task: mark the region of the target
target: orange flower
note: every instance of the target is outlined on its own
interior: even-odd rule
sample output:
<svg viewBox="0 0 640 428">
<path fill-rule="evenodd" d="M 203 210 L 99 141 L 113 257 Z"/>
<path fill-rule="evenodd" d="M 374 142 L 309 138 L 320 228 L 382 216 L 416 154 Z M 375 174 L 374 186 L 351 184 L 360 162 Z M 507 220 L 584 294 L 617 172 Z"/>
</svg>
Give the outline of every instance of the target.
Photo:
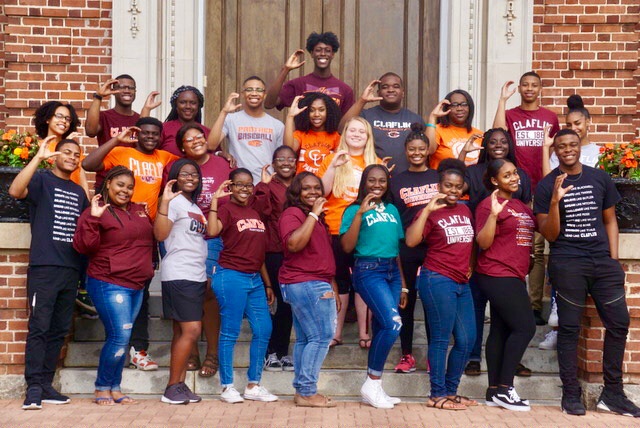
<svg viewBox="0 0 640 428">
<path fill-rule="evenodd" d="M 46 162 L 52 165 L 54 162 L 54 158 L 52 157 L 50 158 L 49 158 L 45 161 L 48 161 Z"/>
<path fill-rule="evenodd" d="M 29 157 L 29 149 L 25 147 L 26 148 L 23 148 L 21 153 L 20 156 L 23 159 L 28 159 Z"/>
<path fill-rule="evenodd" d="M 599 153 L 604 153 L 605 149 L 606 148 L 601 146 L 599 149 Z"/>
<path fill-rule="evenodd" d="M 13 136 L 14 135 L 18 132 L 14 129 L 12 129 L 8 131 L 9 134 Z"/>
<path fill-rule="evenodd" d="M 30 136 L 28 136 L 24 138 L 24 140 L 26 144 L 30 144 L 33 140 Z"/>
<path fill-rule="evenodd" d="M 7 132 L 5 132 L 2 136 L 2 140 L 9 141 L 11 140 L 11 134 Z"/>
<path fill-rule="evenodd" d="M 628 146 L 628 144 L 626 143 L 624 143 L 620 145 L 621 150 L 622 149 L 626 149 Z"/>
<path fill-rule="evenodd" d="M 612 149 L 610 150 L 614 149 L 614 144 L 610 143 L 606 143 L 605 146 L 606 149 Z"/>
<path fill-rule="evenodd" d="M 613 155 L 611 154 L 607 154 L 606 157 L 607 160 L 611 160 L 613 159 Z"/>
</svg>

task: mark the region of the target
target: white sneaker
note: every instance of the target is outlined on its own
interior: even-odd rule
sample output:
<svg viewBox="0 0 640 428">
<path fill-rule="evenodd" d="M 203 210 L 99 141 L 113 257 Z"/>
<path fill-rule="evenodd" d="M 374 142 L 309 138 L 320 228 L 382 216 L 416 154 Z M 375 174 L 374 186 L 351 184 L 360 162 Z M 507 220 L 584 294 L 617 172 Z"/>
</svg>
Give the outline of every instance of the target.
<svg viewBox="0 0 640 428">
<path fill-rule="evenodd" d="M 396 397 L 392 397 L 390 396 L 383 390 L 384 395 L 387 400 L 388 401 L 394 405 L 397 404 L 401 403 L 402 401 L 400 398 Z"/>
<path fill-rule="evenodd" d="M 245 402 L 243 398 L 240 394 L 234 387 L 233 385 L 229 385 L 222 391 L 221 396 L 221 400 L 227 403 L 240 403 Z"/>
<path fill-rule="evenodd" d="M 136 351 L 136 349 L 132 346 L 130 349 L 130 368 L 135 368 L 139 370 L 146 371 L 152 371 L 158 369 L 158 364 L 149 356 L 145 350 Z"/>
<path fill-rule="evenodd" d="M 361 395 L 364 402 L 376 408 L 390 409 L 394 407 L 394 404 L 387 399 L 388 395 L 383 390 L 381 381 L 380 379 L 374 380 L 367 376 L 365 383 L 361 386 Z"/>
<path fill-rule="evenodd" d="M 545 339 L 539 344 L 538 348 L 541 350 L 556 350 L 557 348 L 557 337 L 558 333 L 557 330 L 551 330 L 545 335 Z"/>
<path fill-rule="evenodd" d="M 551 327 L 558 327 L 559 323 L 558 324 L 558 319 L 557 306 L 556 299 L 552 299 L 552 303 L 550 313 L 548 320 L 548 325 Z"/>
<path fill-rule="evenodd" d="M 270 402 L 277 401 L 278 397 L 270 393 L 267 389 L 260 385 L 257 385 L 252 388 L 246 387 L 243 394 L 245 399 L 250 400 L 266 402 Z"/>
</svg>

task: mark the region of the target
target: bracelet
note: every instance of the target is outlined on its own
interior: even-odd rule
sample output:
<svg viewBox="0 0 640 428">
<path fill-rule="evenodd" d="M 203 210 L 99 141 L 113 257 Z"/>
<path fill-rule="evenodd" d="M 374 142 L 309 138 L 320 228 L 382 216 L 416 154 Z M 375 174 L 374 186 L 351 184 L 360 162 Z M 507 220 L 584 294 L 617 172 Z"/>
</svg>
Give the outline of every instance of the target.
<svg viewBox="0 0 640 428">
<path fill-rule="evenodd" d="M 313 218 L 317 221 L 319 221 L 319 216 L 316 214 L 312 212 L 309 212 L 308 216 L 312 217 Z"/>
<path fill-rule="evenodd" d="M 159 215 L 168 216 L 168 215 L 167 213 L 163 213 L 159 211 L 157 211 L 158 216 Z"/>
<path fill-rule="evenodd" d="M 404 293 L 409 293 L 409 289 L 407 288 L 401 288 L 401 292 Z"/>
<path fill-rule="evenodd" d="M 99 95 L 97 92 L 93 94 L 93 98 L 101 101 L 103 100 L 103 96 Z"/>
<path fill-rule="evenodd" d="M 436 125 L 429 123 L 425 123 L 426 128 L 427 127 L 436 128 Z"/>
</svg>

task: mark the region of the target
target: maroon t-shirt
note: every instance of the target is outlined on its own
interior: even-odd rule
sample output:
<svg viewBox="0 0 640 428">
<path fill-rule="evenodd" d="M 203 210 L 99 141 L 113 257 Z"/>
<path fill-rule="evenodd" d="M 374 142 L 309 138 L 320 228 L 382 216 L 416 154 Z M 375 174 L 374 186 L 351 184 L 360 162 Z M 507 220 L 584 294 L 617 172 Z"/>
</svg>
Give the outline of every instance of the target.
<svg viewBox="0 0 640 428">
<path fill-rule="evenodd" d="M 524 110 L 518 107 L 506 111 L 506 123 L 516 147 L 515 153 L 518 166 L 526 172 L 531 180 L 532 194 L 534 193 L 538 182 L 542 179 L 542 149 L 544 141 L 544 128 L 549 124 L 553 125 L 550 135 L 553 135 L 560 130 L 556 114 L 546 108 L 540 107 L 536 110 Z"/>
<path fill-rule="evenodd" d="M 311 73 L 307 75 L 287 81 L 283 86 L 279 95 L 281 103 L 275 107 L 280 110 L 291 105 L 296 96 L 311 92 L 320 92 L 325 94 L 332 98 L 340 108 L 343 115 L 350 109 L 354 102 L 353 90 L 350 86 L 332 75 L 327 78 L 322 78 Z"/>
<path fill-rule="evenodd" d="M 533 236 L 536 226 L 535 217 L 531 209 L 519 199 L 511 199 L 498 216 L 493 244 L 488 249 L 479 251 L 475 270 L 479 273 L 496 277 L 517 277 L 524 281 L 529 269 L 530 256 L 533 243 Z M 491 212 L 491 197 L 486 197 L 478 206 L 475 213 L 476 228 L 478 232 L 483 228 Z M 504 199 L 499 197 L 498 202 L 503 203 Z"/>
<path fill-rule="evenodd" d="M 467 283 L 470 259 L 474 242 L 474 231 L 471 211 L 466 205 L 459 203 L 452 207 L 445 207 L 432 212 L 428 218 L 422 235 L 428 248 L 423 267 L 443 275 L 459 283 Z"/>
<path fill-rule="evenodd" d="M 248 273 L 254 273 L 259 272 L 264 262 L 267 238 L 265 226 L 258 213 L 252 207 L 239 205 L 233 202 L 229 202 L 218 208 L 218 218 L 224 226 L 219 236 L 223 239 L 223 249 L 220 254 L 219 263 L 222 267 Z"/>
<path fill-rule="evenodd" d="M 178 148 L 176 141 L 176 136 L 178 132 L 184 124 L 178 118 L 164 123 L 158 148 L 159 149 L 167 151 L 177 156 L 185 156 Z M 210 129 L 202 124 L 198 124 L 205 135 L 205 139 L 209 137 Z"/>
<path fill-rule="evenodd" d="M 251 202 L 252 207 L 259 212 L 267 228 L 267 252 L 282 252 L 283 250 L 280 240 L 278 229 L 278 221 L 284 209 L 284 205 L 286 201 L 286 194 L 287 186 L 278 180 L 276 176 L 267 184 L 261 182 L 257 184 L 254 190 L 254 197 Z"/>
<path fill-rule="evenodd" d="M 284 252 L 284 260 L 279 272 L 279 284 L 289 284 L 310 281 L 321 281 L 330 282 L 335 275 L 336 267 L 332 249 L 331 238 L 327 228 L 324 224 L 315 221 L 313 232 L 308 243 L 301 251 L 293 253 L 288 251 L 286 244 L 291 234 L 303 224 L 307 217 L 299 207 L 289 207 L 282 214 L 279 221 L 279 234 Z"/>
</svg>

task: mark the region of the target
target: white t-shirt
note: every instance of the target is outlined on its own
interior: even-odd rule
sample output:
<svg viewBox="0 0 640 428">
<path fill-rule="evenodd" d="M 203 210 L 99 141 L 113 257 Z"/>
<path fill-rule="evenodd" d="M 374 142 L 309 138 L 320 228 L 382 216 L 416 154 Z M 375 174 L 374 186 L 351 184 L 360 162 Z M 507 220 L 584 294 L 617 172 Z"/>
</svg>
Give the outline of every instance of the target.
<svg viewBox="0 0 640 428">
<path fill-rule="evenodd" d="M 238 166 L 250 170 L 255 184 L 261 181 L 261 171 L 264 165 L 272 163 L 272 158 L 274 150 L 283 144 L 284 124 L 266 113 L 260 118 L 252 117 L 243 111 L 226 115 L 222 132 L 229 139 L 229 152 L 236 158 Z"/>
<path fill-rule="evenodd" d="M 206 220 L 200 208 L 182 195 L 179 195 L 169 202 L 168 217 L 173 223 L 171 232 L 164 242 L 167 253 L 162 260 L 161 281 L 189 280 L 190 281 L 203 282 L 207 280 L 205 264 L 207 253 L 207 245 L 204 238 L 206 231 Z"/>
<path fill-rule="evenodd" d="M 592 143 L 585 146 L 581 146 L 580 163 L 584 165 L 592 167 L 596 167 L 600 153 L 599 150 L 600 146 Z M 556 169 L 559 165 L 559 161 L 554 151 L 550 157 L 550 169 Z"/>
</svg>

